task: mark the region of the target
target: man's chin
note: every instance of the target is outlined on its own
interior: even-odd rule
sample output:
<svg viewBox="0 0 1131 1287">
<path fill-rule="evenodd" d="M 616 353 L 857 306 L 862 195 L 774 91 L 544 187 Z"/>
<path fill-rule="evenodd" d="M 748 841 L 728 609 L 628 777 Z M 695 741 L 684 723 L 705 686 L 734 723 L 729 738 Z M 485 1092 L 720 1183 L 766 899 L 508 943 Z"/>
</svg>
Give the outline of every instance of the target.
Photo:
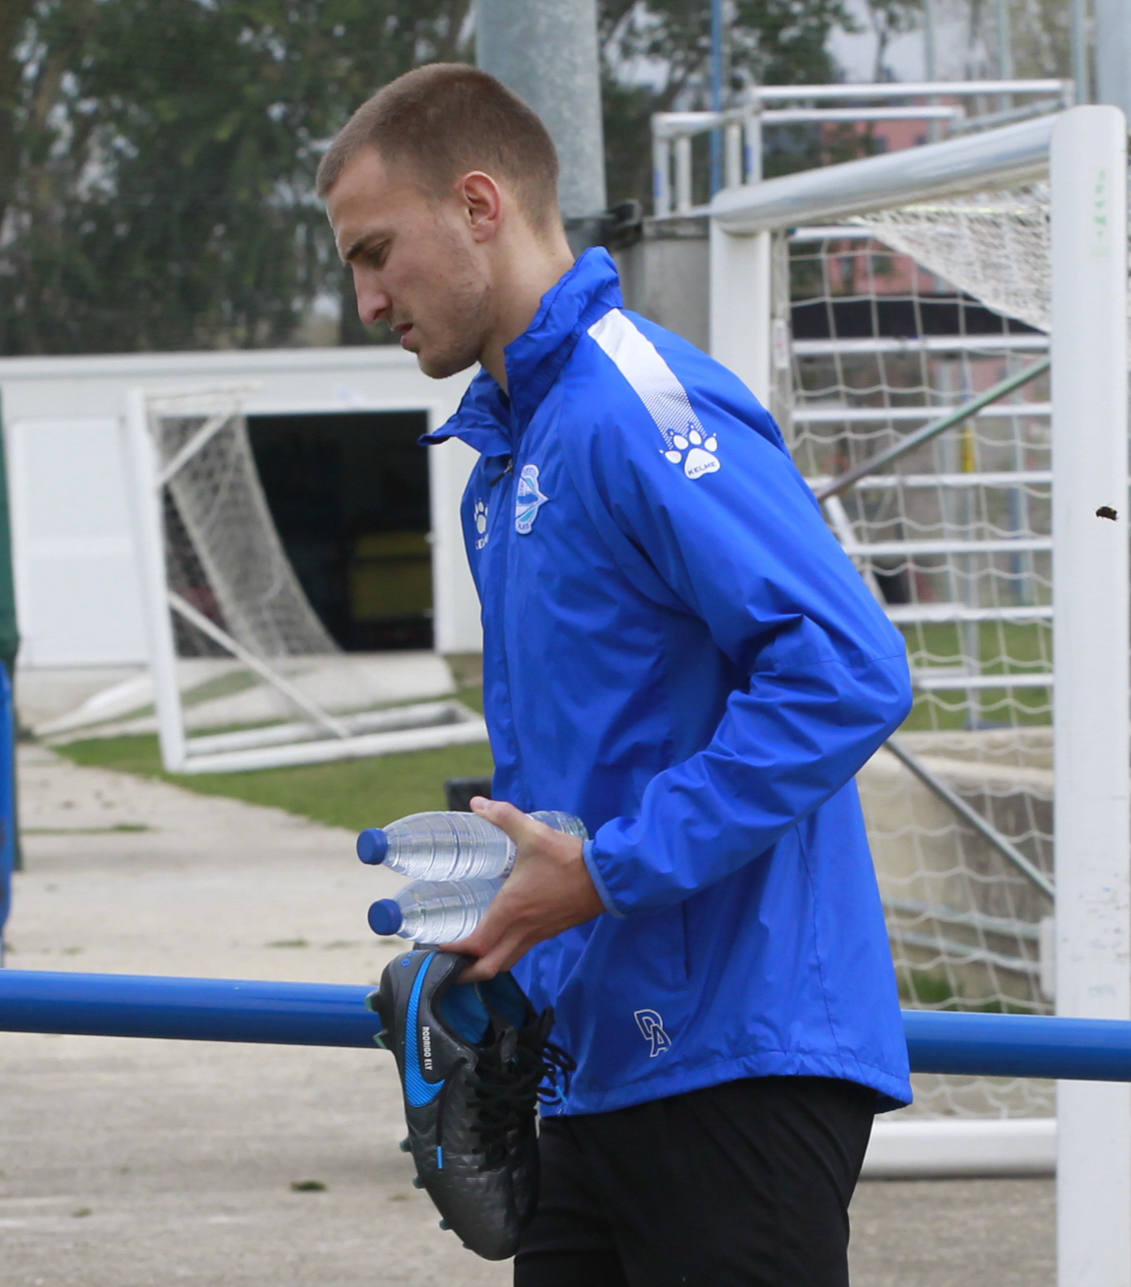
<svg viewBox="0 0 1131 1287">
<path fill-rule="evenodd" d="M 458 357 L 453 355 L 439 356 L 417 352 L 418 365 L 423 374 L 434 379 L 444 379 L 457 374 L 468 369 L 478 361 L 477 357 L 473 356 Z"/>
</svg>

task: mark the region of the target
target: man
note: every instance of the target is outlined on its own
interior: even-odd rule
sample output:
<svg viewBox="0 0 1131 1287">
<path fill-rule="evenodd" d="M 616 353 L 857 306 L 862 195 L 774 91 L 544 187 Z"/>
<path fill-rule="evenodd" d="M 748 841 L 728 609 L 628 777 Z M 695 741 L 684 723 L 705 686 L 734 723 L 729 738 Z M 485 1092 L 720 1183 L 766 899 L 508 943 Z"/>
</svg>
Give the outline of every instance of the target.
<svg viewBox="0 0 1131 1287">
<path fill-rule="evenodd" d="M 624 311 L 613 262 L 598 248 L 573 262 L 558 215 L 554 148 L 537 117 L 493 79 L 470 67 L 433 64 L 400 77 L 360 108 L 329 149 L 318 175 L 341 257 L 352 267 L 361 319 L 387 322 L 432 377 L 482 364 L 456 416 L 427 442 L 457 436 L 481 452 L 463 500 L 464 537 L 483 608 L 485 709 L 496 767 L 493 796 L 472 806 L 518 842 L 517 866 L 474 934 L 450 947 L 477 959 L 464 979 L 486 979 L 512 967 L 536 1006 L 556 1009 L 555 1039 L 578 1061 L 572 1080 L 542 1117 L 542 1199 L 515 1257 L 519 1287 L 744 1283 L 826 1287 L 847 1283 L 848 1206 L 876 1110 L 909 1101 L 907 1060 L 891 960 L 853 775 L 907 714 L 910 697 L 904 645 L 827 529 L 770 416 L 734 376 L 670 332 Z M 592 836 L 587 843 L 549 830 L 526 815 L 536 808 L 579 814 Z"/>
</svg>

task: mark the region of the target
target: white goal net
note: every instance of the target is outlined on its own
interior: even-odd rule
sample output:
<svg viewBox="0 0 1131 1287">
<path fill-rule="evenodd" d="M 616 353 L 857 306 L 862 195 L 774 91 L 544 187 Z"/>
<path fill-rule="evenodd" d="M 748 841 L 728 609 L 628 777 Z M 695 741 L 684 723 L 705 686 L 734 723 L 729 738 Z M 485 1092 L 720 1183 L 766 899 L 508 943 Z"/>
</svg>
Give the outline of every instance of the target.
<svg viewBox="0 0 1131 1287">
<path fill-rule="evenodd" d="M 824 501 L 827 518 L 907 640 L 917 700 L 896 744 L 903 756 L 877 755 L 860 780 L 904 1005 L 1040 1013 L 1051 1008 L 1047 922 L 1052 910 L 1052 685 L 1051 476 L 1047 335 L 1047 190 L 1038 185 L 879 213 L 841 226 L 811 228 L 778 238 L 778 279 L 788 290 L 792 342 L 777 381 L 778 410 L 799 467 Z M 1049 1082 L 918 1078 L 919 1111 L 1038 1114 L 1052 1111 Z M 992 389 L 1013 387 L 966 417 L 954 414 Z M 836 481 L 857 473 L 858 482 L 838 488 Z M 888 468 L 868 464 L 895 455 Z M 954 421 L 932 435 L 924 429 Z"/>
<path fill-rule="evenodd" d="M 150 396 L 137 389 L 132 397 L 126 430 L 156 705 L 164 764 L 173 772 L 225 771 L 379 754 L 485 739 L 483 720 L 448 694 L 439 658 L 344 654 L 313 610 L 283 548 L 259 479 L 239 391 Z M 415 688 L 437 691 L 436 699 L 411 701 Z"/>
<path fill-rule="evenodd" d="M 916 700 L 909 720 L 859 775 L 905 1008 L 1006 1011 L 998 1030 L 1013 1056 L 972 1034 L 979 1025 L 937 1014 L 937 1042 L 912 1043 L 917 1107 L 874 1132 L 880 1173 L 960 1174 L 1057 1169 L 1058 1257 L 1064 1283 L 1083 1282 L 1100 1262 L 1126 1277 L 1126 1213 L 1131 1196 L 1131 1102 L 1121 1081 L 1093 1082 L 1075 1059 L 1068 1020 L 1126 1025 L 1131 1016 L 1131 787 L 1129 582 L 1127 121 L 1118 109 L 1089 105 L 1011 126 L 721 192 L 711 203 L 711 327 L 714 352 L 768 398 L 836 533 L 907 639 Z M 1028 1045 L 1026 1015 L 1054 1009 L 1062 1037 Z M 963 1067 L 986 1077 L 941 1075 Z"/>
<path fill-rule="evenodd" d="M 186 408 L 175 400 L 148 400 L 148 423 L 164 483 L 162 516 L 168 593 L 216 625 L 244 647 L 268 658 L 330 654 L 339 650 L 312 609 L 282 548 L 259 479 L 242 410 L 231 398 L 218 396 L 208 399 L 194 398 Z M 214 655 L 220 645 L 183 610 L 177 614 L 179 655 Z"/>
</svg>

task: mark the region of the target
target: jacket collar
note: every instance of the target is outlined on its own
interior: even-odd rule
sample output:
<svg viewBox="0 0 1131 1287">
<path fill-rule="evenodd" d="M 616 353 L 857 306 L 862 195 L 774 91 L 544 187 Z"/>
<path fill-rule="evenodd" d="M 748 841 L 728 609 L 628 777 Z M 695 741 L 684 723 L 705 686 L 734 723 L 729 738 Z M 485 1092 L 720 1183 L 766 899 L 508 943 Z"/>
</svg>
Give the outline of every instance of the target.
<svg viewBox="0 0 1131 1287">
<path fill-rule="evenodd" d="M 582 331 L 610 310 L 624 305 L 615 263 L 604 248 L 596 247 L 586 251 L 568 271 L 543 297 L 538 311 L 527 330 L 508 345 L 504 351 L 509 397 L 490 374 L 483 370 L 474 378 L 455 415 L 436 431 L 419 439 L 424 445 L 441 442 L 455 435 L 486 456 L 510 451 L 565 366 Z"/>
</svg>

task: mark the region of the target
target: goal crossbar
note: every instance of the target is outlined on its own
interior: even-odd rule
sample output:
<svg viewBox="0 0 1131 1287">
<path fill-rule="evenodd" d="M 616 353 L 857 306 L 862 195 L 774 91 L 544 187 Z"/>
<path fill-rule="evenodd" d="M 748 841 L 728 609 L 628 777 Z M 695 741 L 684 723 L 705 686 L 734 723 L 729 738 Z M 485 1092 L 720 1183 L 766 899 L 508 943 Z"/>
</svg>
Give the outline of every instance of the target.
<svg viewBox="0 0 1131 1287">
<path fill-rule="evenodd" d="M 765 181 L 755 186 L 726 189 L 716 194 L 709 207 L 712 223 L 727 233 L 747 235 L 832 219 L 841 220 L 885 206 L 896 206 L 979 189 L 989 178 L 1002 185 L 1022 184 L 1048 174 L 1050 149 L 1056 116 L 1046 116 L 978 134 L 828 166 Z"/>
</svg>

